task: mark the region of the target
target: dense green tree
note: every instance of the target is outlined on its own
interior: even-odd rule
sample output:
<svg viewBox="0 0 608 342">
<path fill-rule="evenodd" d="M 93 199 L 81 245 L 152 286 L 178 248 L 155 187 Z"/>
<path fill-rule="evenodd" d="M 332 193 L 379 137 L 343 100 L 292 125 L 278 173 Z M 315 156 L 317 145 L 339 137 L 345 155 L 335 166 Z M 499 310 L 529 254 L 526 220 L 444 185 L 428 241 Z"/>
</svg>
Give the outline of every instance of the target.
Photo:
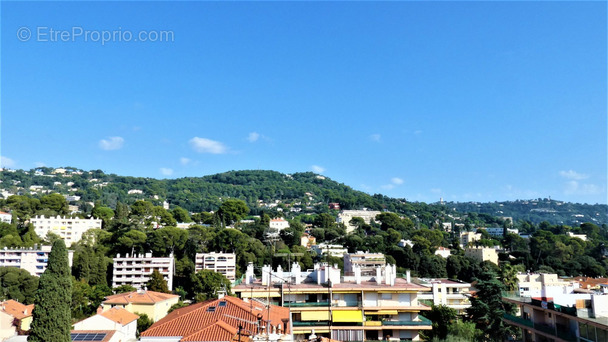
<svg viewBox="0 0 608 342">
<path fill-rule="evenodd" d="M 0 301 L 3 300 L 13 299 L 25 304 L 31 304 L 33 303 L 38 286 L 39 278 L 30 274 L 26 270 L 12 267 L 0 267 Z"/>
<path fill-rule="evenodd" d="M 217 272 L 203 269 L 192 275 L 192 291 L 191 295 L 195 298 L 197 302 L 200 302 L 208 299 L 217 298 L 219 291 L 226 291 L 227 294 L 230 294 L 231 284 L 229 280 L 223 275 Z"/>
<path fill-rule="evenodd" d="M 178 222 L 192 222 L 192 220 L 188 212 L 188 211 L 183 208 L 179 207 L 176 207 L 171 210 L 171 213 L 174 219 Z"/>
<path fill-rule="evenodd" d="M 163 293 L 170 293 L 170 292 L 168 288 L 167 283 L 162 274 L 156 269 L 155 268 L 151 274 L 150 274 L 148 282 L 146 284 L 147 289 L 150 291 L 160 292 Z"/>
<path fill-rule="evenodd" d="M 40 198 L 40 204 L 42 209 L 48 209 L 54 212 L 59 215 L 67 215 L 69 212 L 69 207 L 67 202 L 65 198 L 61 195 L 57 193 L 54 193 L 45 195 Z"/>
<path fill-rule="evenodd" d="M 124 293 L 133 292 L 137 290 L 135 287 L 128 285 L 124 284 L 126 285 L 121 285 L 112 289 L 113 293 L 116 294 Z"/>
<path fill-rule="evenodd" d="M 228 226 L 234 224 L 238 222 L 249 213 L 249 209 L 245 202 L 241 200 L 235 199 L 226 199 L 220 206 L 217 212 L 220 220 L 224 226 Z"/>
<path fill-rule="evenodd" d="M 147 243 L 149 250 L 151 250 L 155 256 L 170 256 L 173 252 L 176 256 L 181 257 L 185 251 L 187 240 L 188 242 L 188 231 L 174 227 L 164 227 L 164 228 L 153 230 L 147 234 Z"/>
<path fill-rule="evenodd" d="M 47 268 L 41 276 L 38 289 L 35 297 L 32 323 L 28 341 L 39 342 L 37 341 L 71 342 L 70 332 L 71 328 L 71 310 L 72 280 L 68 263 L 68 254 L 67 249 L 63 240 L 56 240 L 53 244 L 52 249 L 49 255 Z"/>
<path fill-rule="evenodd" d="M 502 318 L 504 314 L 513 312 L 514 308 L 513 304 L 507 303 L 502 301 L 502 293 L 505 289 L 505 285 L 499 280 L 496 274 L 489 270 L 484 270 L 476 280 L 477 282 L 476 287 L 478 291 L 475 296 L 471 298 L 471 307 L 466 310 L 468 318 L 475 323 L 478 329 L 482 331 L 481 341 L 503 341 L 507 335 L 511 334 L 511 328 L 503 322 Z"/>
<path fill-rule="evenodd" d="M 435 338 L 446 339 L 451 325 L 454 324 L 457 319 L 458 315 L 456 310 L 449 307 L 445 305 L 432 305 L 431 310 L 426 312 L 424 316 L 432 321 L 432 331 L 425 331 L 424 335 L 427 340 Z"/>
<path fill-rule="evenodd" d="M 110 221 L 115 215 L 115 211 L 108 207 L 97 206 L 97 204 L 92 210 L 91 214 L 94 218 L 101 219 L 103 223 L 103 227 L 106 228 Z"/>
<path fill-rule="evenodd" d="M 136 313 L 138 312 L 134 313 L 139 316 L 138 320 L 137 321 L 137 337 L 139 337 L 141 333 L 148 329 L 154 322 L 153 321 L 147 314 L 143 313 Z"/>
</svg>

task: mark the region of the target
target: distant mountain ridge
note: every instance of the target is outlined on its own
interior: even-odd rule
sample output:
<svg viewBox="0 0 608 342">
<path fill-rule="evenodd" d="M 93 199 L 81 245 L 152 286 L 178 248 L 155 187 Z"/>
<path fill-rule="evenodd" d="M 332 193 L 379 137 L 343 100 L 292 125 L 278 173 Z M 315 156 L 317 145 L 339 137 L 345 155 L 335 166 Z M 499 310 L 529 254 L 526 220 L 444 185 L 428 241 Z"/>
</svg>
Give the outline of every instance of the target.
<svg viewBox="0 0 608 342">
<path fill-rule="evenodd" d="M 3 170 L 1 188 L 4 196 L 11 194 L 41 194 L 48 191 L 74 196 L 75 202 L 80 205 L 98 201 L 113 208 L 117 201 L 131 203 L 139 199 L 149 200 L 160 206 L 165 200 L 172 205 L 178 205 L 192 212 L 217 210 L 224 198 L 238 198 L 244 200 L 255 214 L 262 210 L 281 208 L 287 214 L 327 212 L 329 203 L 339 203 L 342 209 L 357 209 L 386 210 L 416 217 L 427 225 L 437 221 L 451 221 L 469 212 L 496 217 L 512 217 L 514 221 L 527 220 L 536 223 L 547 221 L 553 224 L 578 225 L 583 222 L 592 222 L 599 225 L 608 223 L 608 206 L 599 204 L 581 204 L 545 199 L 511 201 L 487 203 L 460 203 L 452 202 L 428 204 L 420 202 L 409 202 L 404 199 L 392 198 L 379 194 L 371 195 L 312 172 L 286 174 L 269 170 L 253 170 L 231 171 L 199 177 L 187 177 L 175 179 L 158 179 L 107 174 L 100 170 L 86 171 L 71 167 L 55 168 L 42 167 L 30 170 Z"/>
</svg>

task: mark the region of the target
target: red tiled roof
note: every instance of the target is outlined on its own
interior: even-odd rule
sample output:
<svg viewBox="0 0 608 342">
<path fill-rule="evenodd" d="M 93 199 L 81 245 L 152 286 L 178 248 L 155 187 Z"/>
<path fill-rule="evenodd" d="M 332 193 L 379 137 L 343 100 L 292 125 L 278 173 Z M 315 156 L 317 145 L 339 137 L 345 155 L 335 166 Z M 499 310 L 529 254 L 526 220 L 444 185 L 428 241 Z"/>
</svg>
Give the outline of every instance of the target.
<svg viewBox="0 0 608 342">
<path fill-rule="evenodd" d="M 31 316 L 34 308 L 34 304 L 25 305 L 14 300 L 8 300 L 1 303 L 0 311 L 2 311 L 20 320 L 27 317 Z"/>
<path fill-rule="evenodd" d="M 136 320 L 140 317 L 139 316 L 126 310 L 125 308 L 115 307 L 101 313 L 100 315 L 112 321 L 120 324 L 124 326 Z"/>
<path fill-rule="evenodd" d="M 182 336 L 181 341 L 231 341 L 238 332 L 238 325 L 242 326 L 243 336 L 257 333 L 257 327 L 258 315 L 261 319 L 264 326 L 269 319 L 271 325 L 275 326 L 279 325 L 283 326 L 282 319 L 289 319 L 289 308 L 270 305 L 270 311 L 261 303 L 254 301 L 246 302 L 235 297 L 225 296 L 224 298 L 206 301 L 175 310 L 143 332 L 140 336 Z M 225 302 L 225 306 L 219 306 L 220 302 Z M 210 307 L 214 307 L 213 311 L 209 311 Z"/>
<path fill-rule="evenodd" d="M 158 292 L 150 291 L 143 291 L 141 292 L 135 291 L 133 292 L 123 293 L 110 296 L 106 297 L 106 299 L 102 304 L 127 304 L 131 303 L 140 304 L 152 304 L 163 301 L 173 298 L 179 297 L 178 295 L 162 293 Z"/>
</svg>

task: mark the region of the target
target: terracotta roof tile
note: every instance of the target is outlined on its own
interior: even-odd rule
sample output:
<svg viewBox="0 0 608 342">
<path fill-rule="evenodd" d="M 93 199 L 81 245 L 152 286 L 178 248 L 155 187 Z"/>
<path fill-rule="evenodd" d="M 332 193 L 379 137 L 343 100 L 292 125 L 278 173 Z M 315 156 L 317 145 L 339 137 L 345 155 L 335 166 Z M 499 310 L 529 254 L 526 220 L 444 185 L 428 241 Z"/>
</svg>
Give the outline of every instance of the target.
<svg viewBox="0 0 608 342">
<path fill-rule="evenodd" d="M 136 320 L 140 317 L 139 316 L 126 310 L 125 308 L 115 307 L 101 313 L 100 315 L 112 321 L 120 324 L 124 326 Z"/>
<path fill-rule="evenodd" d="M 223 298 L 206 301 L 175 310 L 143 332 L 141 336 L 182 336 L 181 341 L 231 341 L 238 332 L 238 326 L 242 325 L 244 337 L 252 333 L 257 333 L 257 324 L 259 316 L 264 326 L 270 317 L 270 324 L 274 326 L 283 325 L 282 319 L 289 319 L 289 308 L 270 305 L 270 316 L 264 305 L 255 301 L 246 302 L 234 297 L 227 296 Z"/>
<path fill-rule="evenodd" d="M 25 305 L 14 300 L 8 300 L 1 303 L 0 311 L 2 311 L 14 317 L 19 320 L 32 315 L 32 312 L 34 308 L 34 304 Z"/>
<path fill-rule="evenodd" d="M 106 299 L 102 304 L 127 304 L 131 303 L 142 304 L 152 304 L 173 298 L 179 297 L 178 295 L 162 293 L 158 292 L 150 291 L 143 291 L 141 292 L 135 291 L 133 292 L 123 293 L 110 296 L 106 297 Z"/>
</svg>

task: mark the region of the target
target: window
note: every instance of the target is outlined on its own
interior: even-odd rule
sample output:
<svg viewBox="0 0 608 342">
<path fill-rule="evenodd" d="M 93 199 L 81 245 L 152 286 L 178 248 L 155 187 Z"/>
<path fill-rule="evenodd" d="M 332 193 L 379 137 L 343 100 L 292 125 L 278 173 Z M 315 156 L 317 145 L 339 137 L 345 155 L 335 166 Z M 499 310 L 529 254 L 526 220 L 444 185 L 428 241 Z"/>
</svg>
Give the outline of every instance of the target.
<svg viewBox="0 0 608 342">
<path fill-rule="evenodd" d="M 225 307 L 226 305 L 226 301 L 223 301 L 219 302 L 218 308 L 219 307 Z"/>
<path fill-rule="evenodd" d="M 211 306 L 207 308 L 207 312 L 215 312 L 216 307 L 215 306 Z"/>
</svg>

